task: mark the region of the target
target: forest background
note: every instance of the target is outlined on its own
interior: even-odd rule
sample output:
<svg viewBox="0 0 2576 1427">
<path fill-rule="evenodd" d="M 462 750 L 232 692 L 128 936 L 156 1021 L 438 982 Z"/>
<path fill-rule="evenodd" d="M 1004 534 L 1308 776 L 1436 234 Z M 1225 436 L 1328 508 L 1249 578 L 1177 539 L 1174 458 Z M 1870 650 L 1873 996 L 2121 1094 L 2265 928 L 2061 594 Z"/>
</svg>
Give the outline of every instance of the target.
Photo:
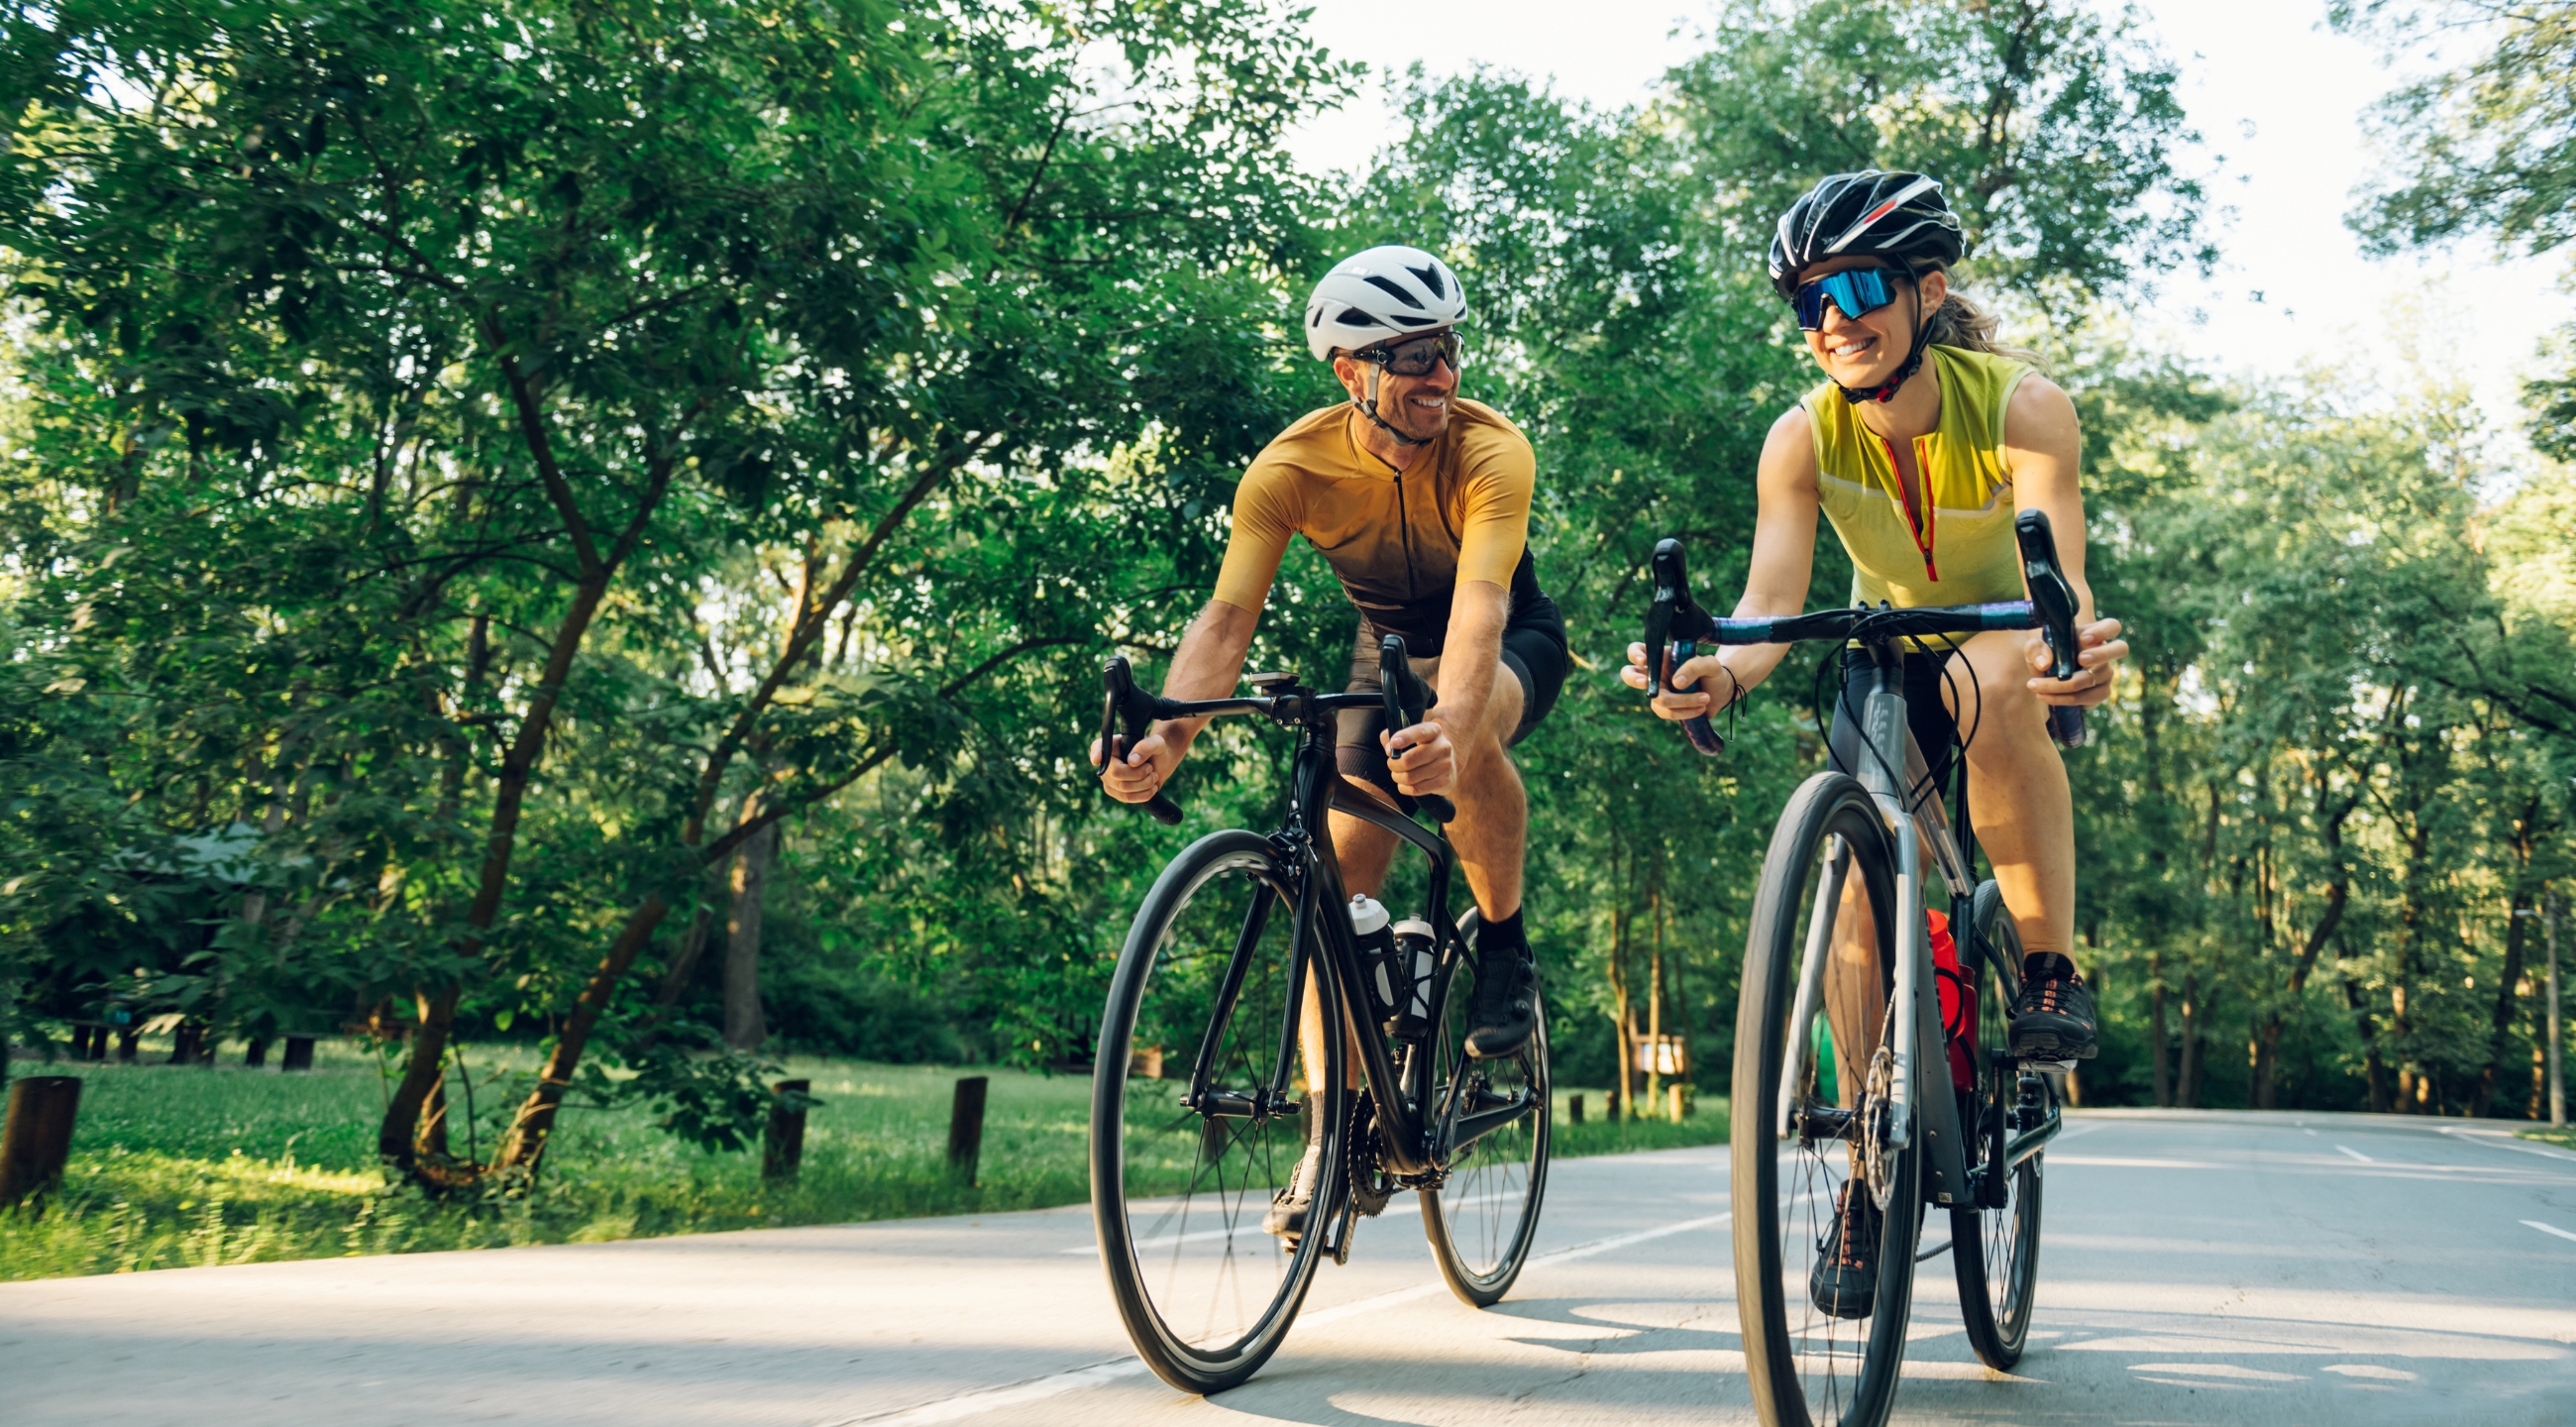
<svg viewBox="0 0 2576 1427">
<path fill-rule="evenodd" d="M 1357 172 L 1315 178 L 1285 160 L 1282 133 L 1355 79 L 1278 8 L 1184 0 L 1107 3 L 67 3 L 0 10 L 9 145 L 0 175 L 0 800 L 0 1014 L 28 1047 L 115 1012 L 235 1042 L 355 1027 L 388 1055 L 377 1151 L 432 1186 L 532 1170 L 568 1097 L 644 1096 L 710 1144 L 766 1100 L 764 1053 L 1063 1066 L 1083 1061 L 1129 909 L 1186 836 L 1273 815 L 1287 747 L 1247 726 L 1206 741 L 1176 787 L 1190 821 L 1170 830 L 1104 803 L 1085 764 L 1106 655 L 1157 668 L 1214 581 L 1234 479 L 1271 434 L 1335 394 L 1294 327 L 1306 286 L 1347 250 L 1408 240 L 1448 256 L 1474 300 L 1467 388 L 1529 431 L 1541 463 L 1532 546 L 1572 628 L 1577 673 L 1522 761 L 1533 799 L 1532 914 L 1566 1082 L 1613 1083 L 1645 1034 L 1679 1036 L 1693 1079 L 1722 1092 L 1747 897 L 1773 815 L 1821 756 L 1809 658 L 1761 692 L 1724 759 L 1704 761 L 1615 683 L 1654 539 L 1680 534 L 1716 603 L 1741 581 L 1762 433 L 1814 378 L 1760 262 L 1773 215 L 1820 174 L 1877 165 L 1940 174 L 1973 243 L 1963 275 L 2075 397 L 2085 425 L 2091 582 L 2138 652 L 2072 768 L 2085 870 L 2080 932 L 2107 1022 L 2084 1102 L 2539 1114 L 2541 899 L 2570 877 L 2576 722 L 2576 373 L 2531 387 L 2526 440 L 2491 429 L 2438 359 L 2438 316 L 2352 293 L 2356 330 L 2425 353 L 2402 390 L 2324 368 L 2296 382 L 2225 383 L 2132 338 L 2123 317 L 2225 241 L 2167 58 L 2138 14 L 2051 0 L 1728 0 L 1695 58 L 1631 108 L 1592 109 L 1502 72 L 1412 82 L 1404 132 Z M 2479 27 L 2471 61 L 2387 100 L 2388 175 L 2351 216 L 2376 244 L 2558 250 L 2576 229 L 2576 5 L 2347 6 L 2337 22 L 2397 46 L 2433 23 Z M 1300 545 L 1272 596 L 1254 662 L 1331 677 L 1352 619 L 1319 558 Z M 460 1044 L 523 1041 L 543 1060 L 476 1147 L 451 1144 L 444 1107 Z M 1839 602 L 1849 566 L 1827 536 L 1811 604 Z"/>
</svg>

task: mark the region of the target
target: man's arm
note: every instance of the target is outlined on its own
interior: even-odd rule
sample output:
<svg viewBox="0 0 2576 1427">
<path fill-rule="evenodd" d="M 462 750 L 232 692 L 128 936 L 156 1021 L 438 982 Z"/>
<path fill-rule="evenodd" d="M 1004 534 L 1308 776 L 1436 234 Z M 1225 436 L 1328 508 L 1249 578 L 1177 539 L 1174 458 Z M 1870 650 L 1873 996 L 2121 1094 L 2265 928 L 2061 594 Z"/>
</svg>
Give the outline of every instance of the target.
<svg viewBox="0 0 2576 1427">
<path fill-rule="evenodd" d="M 1165 698 L 1187 701 L 1225 697 L 1236 689 L 1258 620 L 1258 613 L 1221 600 L 1211 600 L 1185 633 L 1163 691 Z M 1114 799 L 1132 804 L 1147 801 L 1161 788 L 1208 720 L 1162 720 L 1105 774 L 1104 785 Z M 1105 752 L 1096 741 L 1090 755 L 1096 766 Z"/>
<path fill-rule="evenodd" d="M 1421 725 L 1390 733 L 1387 744 L 1391 769 L 1398 788 L 1409 796 L 1448 793 L 1455 779 L 1456 744 L 1479 736 L 1491 701 L 1509 607 L 1508 590 L 1491 582 L 1473 579 L 1456 585 L 1441 660 L 1438 701 Z"/>
</svg>

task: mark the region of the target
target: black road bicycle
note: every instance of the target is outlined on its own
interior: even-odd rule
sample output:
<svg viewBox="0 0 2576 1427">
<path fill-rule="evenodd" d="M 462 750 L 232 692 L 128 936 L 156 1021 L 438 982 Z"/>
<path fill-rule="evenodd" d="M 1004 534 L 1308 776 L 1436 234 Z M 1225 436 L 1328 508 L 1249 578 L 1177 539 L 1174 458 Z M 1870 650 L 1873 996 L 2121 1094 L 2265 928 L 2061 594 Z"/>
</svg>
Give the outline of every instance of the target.
<svg viewBox="0 0 2576 1427">
<path fill-rule="evenodd" d="M 1481 1308 L 1501 1299 L 1526 1263 L 1543 1196 L 1549 1147 L 1549 1088 L 1544 1020 L 1517 1056 L 1477 1061 L 1464 1052 L 1475 983 L 1472 912 L 1453 922 L 1447 896 L 1453 854 L 1444 836 L 1417 823 L 1413 798 L 1392 810 L 1344 784 L 1334 764 L 1337 713 L 1378 703 L 1391 730 L 1417 725 L 1433 697 L 1392 635 L 1381 644 L 1382 693 L 1317 692 L 1285 672 L 1250 675 L 1256 696 L 1177 703 L 1139 690 L 1123 657 L 1107 662 L 1101 747 L 1114 759 L 1159 720 L 1255 712 L 1298 731 L 1285 823 L 1277 832 L 1219 831 L 1197 840 L 1167 865 L 1139 907 L 1116 968 L 1099 1033 L 1090 1139 L 1092 1199 L 1099 1248 L 1119 1312 L 1141 1358 L 1171 1386 L 1212 1394 L 1245 1381 L 1278 1349 L 1323 1258 L 1346 1262 L 1358 1219 L 1383 1213 L 1399 1191 L 1416 1191 L 1425 1232 L 1445 1280 L 1460 1299 Z M 1355 934 L 1325 814 L 1334 808 L 1389 830 L 1428 860 L 1425 906 L 1392 926 L 1391 949 Z M 1263 1233 L 1262 1217 L 1305 1153 L 1311 1118 L 1321 1116 L 1322 1174 L 1304 1236 L 1292 1242 Z M 1321 1012 L 1322 1063 L 1300 1067 L 1300 1019 Z M 1455 813 L 1446 798 L 1422 797 L 1417 805 L 1445 824 Z M 1181 816 L 1166 794 L 1144 806 L 1167 825 Z"/>
<path fill-rule="evenodd" d="M 1940 608 L 1831 610 L 1773 619 L 1712 619 L 1691 600 L 1679 541 L 1658 544 L 1646 647 L 1670 658 L 1650 671 L 1656 684 L 1703 646 L 1831 640 L 1864 651 L 1838 706 L 1853 713 L 1856 772 L 1822 771 L 1800 785 L 1776 825 L 1757 888 L 1742 980 L 1732 1084 L 1733 1257 L 1745 1362 L 1759 1417 L 1772 1427 L 1874 1427 L 1888 1418 L 1901 1374 L 1916 1263 L 1950 1251 L 1969 1343 L 1984 1364 L 2001 1371 L 2018 1362 L 2031 1320 L 2039 1250 L 2043 1149 L 2060 1128 L 2059 1065 L 2009 1055 L 2006 1019 L 2021 987 L 2022 950 L 1994 881 L 1976 882 L 1964 809 L 1955 827 L 1906 720 L 1899 640 L 2040 627 L 2063 679 L 2076 672 L 2075 606 L 2043 512 L 2022 511 L 2015 525 L 2031 600 Z M 1866 1194 L 1878 1211 L 1875 1292 L 1845 1295 L 1811 1286 L 1846 1194 Z M 1960 971 L 1937 968 L 1922 896 L 1927 855 L 1947 885 Z M 2052 709 L 2051 733 L 2070 748 L 2082 742 L 2081 710 Z M 1947 1210 L 1949 1239 L 1921 1248 L 1924 1221 L 1934 1207 Z M 1704 718 L 1684 726 L 1702 753 L 1721 753 L 1724 743 Z M 1938 983 L 1953 981 L 1947 1015 Z"/>
</svg>

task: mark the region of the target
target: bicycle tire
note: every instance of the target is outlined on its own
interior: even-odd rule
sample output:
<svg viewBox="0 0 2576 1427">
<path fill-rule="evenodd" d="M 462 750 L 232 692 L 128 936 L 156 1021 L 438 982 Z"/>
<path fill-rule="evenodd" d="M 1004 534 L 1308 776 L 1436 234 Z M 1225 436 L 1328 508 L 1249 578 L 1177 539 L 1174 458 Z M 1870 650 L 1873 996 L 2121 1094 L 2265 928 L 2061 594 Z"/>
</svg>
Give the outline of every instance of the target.
<svg viewBox="0 0 2576 1427">
<path fill-rule="evenodd" d="M 1758 1416 L 1767 1427 L 1877 1427 L 1890 1414 L 1902 1368 L 1921 1210 L 1919 1149 L 1884 1150 L 1876 1176 L 1863 1173 L 1848 1130 L 1872 1123 L 1873 1104 L 1843 1064 L 1828 1002 L 1843 997 L 1849 1024 L 1876 1010 L 1885 1042 L 1894 986 L 1894 858 L 1880 813 L 1860 782 L 1828 771 L 1800 785 L 1775 827 L 1756 893 L 1740 1000 L 1730 1109 L 1734 1269 L 1747 1372 Z M 1876 1281 L 1869 1314 L 1853 1318 L 1830 1316 L 1816 1306 L 1809 1279 L 1842 1195 L 1857 1180 L 1862 1189 L 1885 1193 Z M 1839 838 L 1869 904 L 1875 935 L 1861 941 L 1862 966 L 1831 959 L 1801 1024 L 1798 1001 L 1804 956 L 1832 840 Z M 1781 1135 L 1783 1073 L 1794 1074 L 1797 1133 Z M 1843 1117 L 1831 1135 L 1811 1135 L 1809 1127 Z M 1866 1031 L 1846 1036 L 1857 1046 L 1870 1043 Z"/>
<path fill-rule="evenodd" d="M 1535 1008 L 1531 1039 L 1517 1055 L 1475 1062 L 1464 1055 L 1468 1008 L 1473 1002 L 1473 957 L 1462 956 L 1443 986 L 1429 1041 L 1434 1060 L 1425 1093 L 1427 1105 L 1441 1102 L 1452 1074 L 1461 1070 L 1471 1078 L 1468 1096 L 1516 1095 L 1525 1089 L 1535 1093 L 1535 1112 L 1477 1141 L 1453 1164 L 1439 1186 L 1420 1191 L 1423 1229 L 1444 1280 L 1458 1299 L 1481 1310 L 1505 1297 L 1525 1265 L 1543 1204 L 1551 1137 L 1551 1092 L 1543 997 Z"/>
<path fill-rule="evenodd" d="M 1325 1118 L 1322 1176 L 1305 1233 L 1292 1247 L 1262 1232 L 1261 1218 L 1303 1154 L 1307 1138 L 1298 1115 L 1208 1116 L 1181 1104 L 1201 1053 L 1211 1061 L 1210 1089 L 1255 1095 L 1284 1082 L 1311 1111 L 1340 1105 L 1345 1072 L 1341 1037 L 1328 1037 L 1321 1096 L 1303 1084 L 1296 1071 L 1292 872 L 1265 838 L 1228 830 L 1196 841 L 1166 866 L 1136 913 L 1111 982 L 1095 1063 L 1090 1148 L 1094 1230 L 1114 1300 L 1137 1353 L 1160 1378 L 1180 1391 L 1206 1395 L 1238 1385 L 1256 1373 L 1282 1342 L 1325 1254 L 1326 1229 L 1343 1185 L 1344 1124 L 1340 1113 Z M 1327 1020 L 1339 1019 L 1335 988 L 1327 976 L 1317 980 Z"/>
<path fill-rule="evenodd" d="M 1997 1372 L 2012 1369 L 2022 1356 L 2033 1312 L 2039 1250 L 2043 1176 L 2038 1154 L 2001 1173 L 2003 1204 L 1955 1206 L 1951 1211 L 1953 1258 L 1967 1338 L 1980 1361 Z M 2008 1127 L 2005 1119 L 2018 1098 L 2018 1061 L 2009 1054 L 2005 1040 L 2010 1008 L 2018 993 L 2022 953 L 2016 927 L 1994 881 L 1982 883 L 1972 897 L 1967 929 L 1973 938 L 1971 969 L 1979 990 L 1976 1088 L 1962 1100 L 1961 1125 L 1972 1128 L 1970 1142 L 1983 1165 L 1983 1179 L 1996 1175 Z"/>
</svg>

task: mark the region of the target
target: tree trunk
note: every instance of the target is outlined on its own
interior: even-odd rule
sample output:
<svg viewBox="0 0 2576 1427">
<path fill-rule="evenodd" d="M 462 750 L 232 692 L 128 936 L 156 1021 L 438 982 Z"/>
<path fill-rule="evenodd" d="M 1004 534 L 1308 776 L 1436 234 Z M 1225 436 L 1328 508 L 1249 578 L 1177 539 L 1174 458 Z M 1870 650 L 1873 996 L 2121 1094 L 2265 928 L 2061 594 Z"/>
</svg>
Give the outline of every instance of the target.
<svg viewBox="0 0 2576 1427">
<path fill-rule="evenodd" d="M 2162 975 L 2160 952 L 2151 952 L 2149 970 L 2151 981 L 2151 1065 L 2154 1102 L 2160 1108 L 2170 1108 L 2174 1105 L 2169 1060 L 2169 1033 L 2165 986 Z"/>
<path fill-rule="evenodd" d="M 2181 1005 L 2181 1047 L 2176 1102 L 2181 1108 L 2197 1108 L 2201 1059 L 2201 1040 L 2205 1027 L 2205 1008 L 2198 1004 L 2196 974 L 2186 972 Z"/>
<path fill-rule="evenodd" d="M 2518 891 L 2510 900 L 2505 955 L 2491 1017 L 2488 1050 L 2468 1112 L 2474 1118 L 2488 1115 L 2501 1088 L 2503 1064 L 2518 1003 L 2517 987 L 2523 975 L 2525 923 L 2530 919 L 2531 897 Z"/>
<path fill-rule="evenodd" d="M 767 1035 L 759 989 L 758 968 L 765 886 L 778 838 L 778 824 L 766 824 L 742 845 L 734 858 L 730 882 L 731 903 L 727 924 L 727 946 L 724 970 L 724 1042 L 734 1050 L 746 1052 L 757 1050 Z"/>
</svg>

